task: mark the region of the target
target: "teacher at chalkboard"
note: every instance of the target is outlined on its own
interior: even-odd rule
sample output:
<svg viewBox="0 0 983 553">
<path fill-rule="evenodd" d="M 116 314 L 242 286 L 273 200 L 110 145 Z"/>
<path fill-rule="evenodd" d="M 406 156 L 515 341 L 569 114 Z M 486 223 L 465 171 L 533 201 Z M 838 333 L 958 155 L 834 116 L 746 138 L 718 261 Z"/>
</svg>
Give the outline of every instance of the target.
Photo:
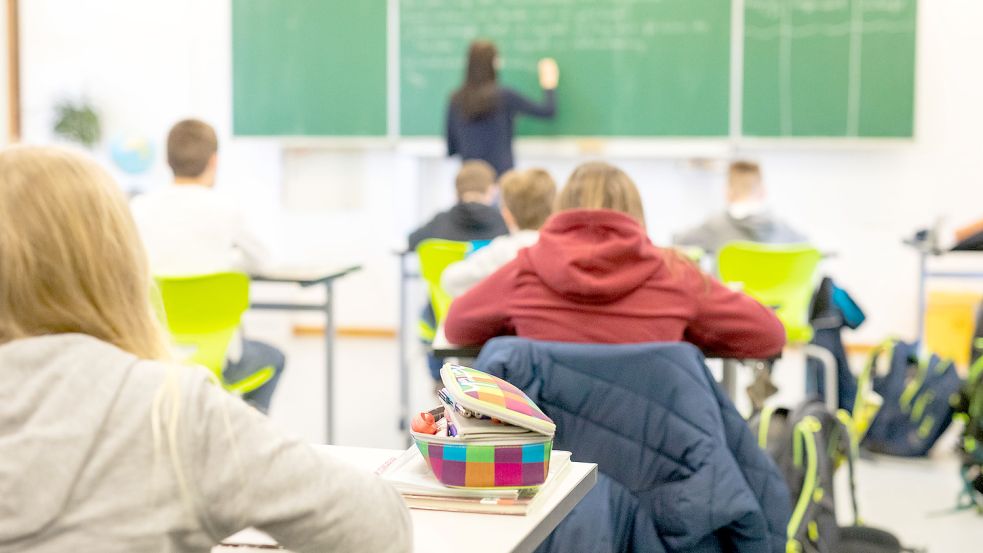
<svg viewBox="0 0 983 553">
<path fill-rule="evenodd" d="M 471 43 L 465 83 L 452 95 L 447 115 L 446 136 L 449 156 L 460 155 L 464 160 L 477 159 L 484 160 L 494 167 L 499 175 L 513 168 L 514 164 L 513 146 L 514 120 L 517 113 L 542 118 L 551 118 L 555 114 L 556 106 L 555 92 L 559 78 L 559 70 L 555 60 L 548 58 L 539 61 L 538 68 L 540 85 L 544 91 L 543 103 L 535 103 L 510 88 L 499 86 L 497 81 L 498 51 L 491 41 L 478 40 Z"/>
</svg>

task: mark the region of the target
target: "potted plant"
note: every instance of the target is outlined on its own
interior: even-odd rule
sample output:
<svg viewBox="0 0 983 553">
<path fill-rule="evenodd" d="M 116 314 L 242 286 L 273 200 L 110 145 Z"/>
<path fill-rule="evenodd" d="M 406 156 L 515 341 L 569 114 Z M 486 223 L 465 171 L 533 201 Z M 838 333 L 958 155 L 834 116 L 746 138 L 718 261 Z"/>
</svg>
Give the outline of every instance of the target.
<svg viewBox="0 0 983 553">
<path fill-rule="evenodd" d="M 80 144 L 89 149 L 99 142 L 101 135 L 101 124 L 98 114 L 92 106 L 84 101 L 75 102 L 66 100 L 59 103 L 56 107 L 56 119 L 54 129 L 55 134 L 60 137 Z"/>
</svg>

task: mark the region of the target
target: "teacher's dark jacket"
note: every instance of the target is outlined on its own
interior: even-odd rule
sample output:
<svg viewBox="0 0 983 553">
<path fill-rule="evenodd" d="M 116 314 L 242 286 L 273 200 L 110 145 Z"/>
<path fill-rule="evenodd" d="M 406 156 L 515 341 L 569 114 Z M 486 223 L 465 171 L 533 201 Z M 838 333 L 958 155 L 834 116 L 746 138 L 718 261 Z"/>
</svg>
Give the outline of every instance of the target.
<svg viewBox="0 0 983 553">
<path fill-rule="evenodd" d="M 477 119 L 470 119 L 460 112 L 452 102 L 449 108 L 446 123 L 446 132 L 448 156 L 459 155 L 465 160 L 476 159 L 486 161 L 495 168 L 496 172 L 500 175 L 514 167 L 513 143 L 515 115 L 524 114 L 542 118 L 548 118 L 554 115 L 556 107 L 555 90 L 545 90 L 544 103 L 538 104 L 529 100 L 514 90 L 507 88 L 500 88 L 497 106 L 491 112 Z"/>
</svg>

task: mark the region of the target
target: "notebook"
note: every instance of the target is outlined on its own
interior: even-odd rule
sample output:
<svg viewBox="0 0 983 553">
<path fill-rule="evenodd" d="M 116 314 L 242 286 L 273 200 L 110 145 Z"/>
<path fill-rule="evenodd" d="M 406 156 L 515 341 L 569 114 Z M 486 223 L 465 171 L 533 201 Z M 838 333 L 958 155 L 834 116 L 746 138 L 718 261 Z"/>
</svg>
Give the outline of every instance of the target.
<svg viewBox="0 0 983 553">
<path fill-rule="evenodd" d="M 553 451 L 550 458 L 550 469 L 545 483 L 537 488 L 519 490 L 515 489 L 480 489 L 450 488 L 442 485 L 432 473 L 416 447 L 412 447 L 380 469 L 380 476 L 395 487 L 401 494 L 408 507 L 417 509 L 489 514 L 524 515 L 536 509 L 554 490 L 571 464 L 569 452 Z"/>
</svg>

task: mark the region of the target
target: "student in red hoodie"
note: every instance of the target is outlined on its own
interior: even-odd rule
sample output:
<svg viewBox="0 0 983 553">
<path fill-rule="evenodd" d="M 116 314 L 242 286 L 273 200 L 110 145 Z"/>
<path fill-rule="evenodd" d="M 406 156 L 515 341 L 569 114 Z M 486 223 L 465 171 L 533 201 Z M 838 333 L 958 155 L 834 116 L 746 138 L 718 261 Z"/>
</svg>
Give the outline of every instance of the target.
<svg viewBox="0 0 983 553">
<path fill-rule="evenodd" d="M 739 358 L 770 358 L 780 353 L 785 342 L 785 329 L 772 311 L 743 293 L 730 290 L 673 251 L 655 247 L 647 237 L 639 190 L 624 172 L 606 163 L 588 163 L 577 168 L 558 198 L 556 213 L 544 224 L 538 244 L 520 251 L 517 258 L 455 300 L 444 323 L 448 341 L 459 344 L 480 344 L 495 336 L 512 334 L 539 340 L 590 343 L 631 343 L 657 341 L 689 341 L 710 355 Z"/>
</svg>

